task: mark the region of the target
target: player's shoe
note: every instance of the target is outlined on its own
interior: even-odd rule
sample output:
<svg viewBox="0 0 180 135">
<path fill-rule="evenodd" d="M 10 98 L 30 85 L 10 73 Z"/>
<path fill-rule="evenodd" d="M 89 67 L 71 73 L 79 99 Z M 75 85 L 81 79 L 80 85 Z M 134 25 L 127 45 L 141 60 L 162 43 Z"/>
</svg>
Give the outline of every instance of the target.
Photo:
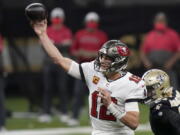
<svg viewBox="0 0 180 135">
<path fill-rule="evenodd" d="M 71 118 L 67 123 L 68 126 L 79 126 L 80 124 L 78 120 L 73 118 Z"/>
<path fill-rule="evenodd" d="M 52 117 L 48 114 L 43 114 L 39 116 L 38 121 L 42 123 L 48 123 L 52 121 Z"/>
<path fill-rule="evenodd" d="M 59 114 L 59 120 L 64 123 L 67 123 L 69 120 L 69 116 L 65 114 Z"/>
<path fill-rule="evenodd" d="M 2 132 L 6 132 L 8 130 L 4 127 L 0 127 L 0 134 Z"/>
</svg>

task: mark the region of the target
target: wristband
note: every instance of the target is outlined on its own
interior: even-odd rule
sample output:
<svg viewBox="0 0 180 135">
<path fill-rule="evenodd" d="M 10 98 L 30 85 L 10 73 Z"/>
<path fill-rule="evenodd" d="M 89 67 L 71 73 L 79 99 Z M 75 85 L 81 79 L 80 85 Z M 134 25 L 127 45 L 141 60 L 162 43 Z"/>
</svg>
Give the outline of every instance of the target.
<svg viewBox="0 0 180 135">
<path fill-rule="evenodd" d="M 117 119 L 121 119 L 122 117 L 126 115 L 126 112 L 121 110 L 120 109 L 117 105 L 112 102 L 111 103 L 108 107 L 108 109 Z"/>
</svg>

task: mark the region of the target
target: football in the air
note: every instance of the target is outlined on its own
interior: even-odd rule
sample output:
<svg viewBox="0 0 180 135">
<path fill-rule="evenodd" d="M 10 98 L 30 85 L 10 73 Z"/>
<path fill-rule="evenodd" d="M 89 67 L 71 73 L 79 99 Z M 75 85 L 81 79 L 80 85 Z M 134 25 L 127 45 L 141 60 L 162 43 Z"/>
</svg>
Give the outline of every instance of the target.
<svg viewBox="0 0 180 135">
<path fill-rule="evenodd" d="M 41 21 L 47 18 L 47 11 L 45 7 L 42 3 L 32 3 L 28 5 L 25 9 L 25 14 L 28 20 L 31 21 L 36 22 L 37 21 Z"/>
</svg>

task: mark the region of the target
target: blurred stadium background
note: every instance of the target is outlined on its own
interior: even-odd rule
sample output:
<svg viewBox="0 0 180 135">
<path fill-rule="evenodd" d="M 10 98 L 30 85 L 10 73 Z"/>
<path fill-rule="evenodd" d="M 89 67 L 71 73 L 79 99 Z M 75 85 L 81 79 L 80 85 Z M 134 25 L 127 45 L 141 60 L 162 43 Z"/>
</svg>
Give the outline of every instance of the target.
<svg viewBox="0 0 180 135">
<path fill-rule="evenodd" d="M 70 27 L 74 34 L 78 30 L 83 27 L 83 19 L 86 13 L 90 11 L 95 11 L 100 14 L 101 22 L 101 27 L 108 35 L 110 39 L 120 39 L 128 44 L 134 54 L 133 59 L 130 59 L 129 70 L 140 77 L 145 70 L 140 61 L 139 56 L 139 47 L 145 33 L 149 31 L 152 27 L 152 19 L 156 13 L 162 11 L 166 13 L 169 19 L 169 25 L 178 32 L 180 32 L 180 19 L 179 15 L 180 9 L 180 0 L 158 0 L 154 1 L 150 0 L 20 0 L 16 1 L 10 0 L 0 0 L 0 32 L 5 40 L 5 48 L 2 55 L 5 80 L 6 84 L 5 89 L 6 98 L 5 102 L 7 110 L 7 116 L 6 129 L 12 132 L 7 133 L 2 133 L 3 135 L 8 134 L 16 135 L 21 133 L 16 131 L 22 130 L 22 134 L 29 135 L 23 131 L 35 129 L 40 129 L 61 128 L 55 133 L 49 133 L 51 134 L 86 135 L 90 134 L 90 127 L 88 117 L 88 108 L 87 103 L 81 112 L 80 123 L 85 129 L 85 131 L 82 129 L 70 128 L 66 124 L 60 123 L 55 114 L 51 123 L 40 123 L 36 120 L 41 109 L 40 107 L 41 103 L 43 86 L 42 85 L 42 69 L 44 53 L 37 39 L 24 15 L 24 9 L 29 3 L 36 2 L 41 2 L 46 6 L 49 12 L 55 7 L 61 7 L 65 10 L 66 16 L 65 24 Z M 140 105 L 141 111 L 141 118 L 140 120 L 141 124 L 148 125 L 148 107 L 144 105 Z M 152 135 L 149 127 L 147 126 L 145 130 L 138 129 L 135 135 Z M 71 102 L 73 90 L 73 84 L 69 86 L 69 99 Z M 57 100 L 56 96 L 53 101 L 56 105 Z M 37 133 L 30 133 L 35 134 L 40 134 L 37 130 Z M 178 69 L 176 73 L 180 73 Z M 67 131 L 63 128 L 68 128 Z M 74 129 L 71 133 L 71 129 Z"/>
</svg>

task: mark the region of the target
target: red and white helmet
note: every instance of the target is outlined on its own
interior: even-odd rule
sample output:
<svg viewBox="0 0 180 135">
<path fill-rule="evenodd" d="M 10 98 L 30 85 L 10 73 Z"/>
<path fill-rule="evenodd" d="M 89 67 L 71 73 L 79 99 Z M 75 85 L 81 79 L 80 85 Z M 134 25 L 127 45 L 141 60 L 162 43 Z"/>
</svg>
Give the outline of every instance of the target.
<svg viewBox="0 0 180 135">
<path fill-rule="evenodd" d="M 117 72 L 124 71 L 126 69 L 128 61 L 128 58 L 130 54 L 130 52 L 126 44 L 125 44 L 118 40 L 111 40 L 104 43 L 104 44 L 101 48 L 98 53 L 98 56 L 95 61 L 94 66 L 95 70 L 100 72 L 104 72 L 108 73 L 113 72 Z M 102 55 L 105 55 L 112 59 L 112 63 L 111 63 L 109 68 L 107 69 L 105 70 L 107 71 L 102 71 L 101 66 L 101 59 Z"/>
</svg>

